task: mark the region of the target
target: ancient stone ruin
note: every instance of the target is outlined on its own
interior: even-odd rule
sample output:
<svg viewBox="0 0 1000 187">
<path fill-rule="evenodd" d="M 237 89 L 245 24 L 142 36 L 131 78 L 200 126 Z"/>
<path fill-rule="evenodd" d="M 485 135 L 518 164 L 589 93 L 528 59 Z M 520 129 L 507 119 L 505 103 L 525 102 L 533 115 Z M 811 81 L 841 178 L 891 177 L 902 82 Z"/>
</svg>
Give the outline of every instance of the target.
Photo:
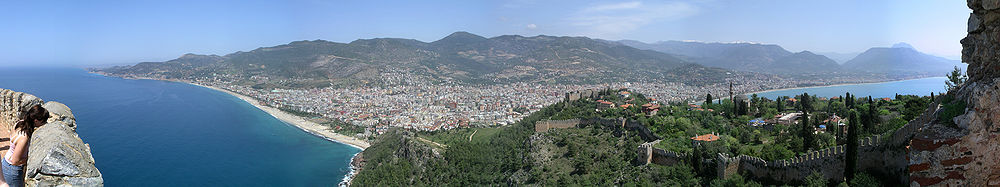
<svg viewBox="0 0 1000 187">
<path fill-rule="evenodd" d="M 949 91 L 957 102 L 964 102 L 967 106 L 962 114 L 957 116 L 950 122 L 934 118 L 924 121 L 924 125 L 911 141 L 909 147 L 908 162 L 910 186 L 1000 186 L 1000 153 L 1000 118 L 1000 0 L 967 0 L 968 6 L 973 11 L 968 20 L 968 35 L 960 41 L 963 46 L 962 57 L 963 62 L 968 63 L 969 80 L 956 89 Z M 947 102 L 933 108 L 933 116 L 945 115 Z"/>
<path fill-rule="evenodd" d="M 12 129 L 13 125 L 20 117 L 23 112 L 33 105 L 40 104 L 50 112 L 50 117 L 47 124 L 37 129 L 31 137 L 31 145 L 28 151 L 28 160 L 25 170 L 26 176 L 25 181 L 27 186 L 103 186 L 103 178 L 96 166 L 88 144 L 83 143 L 76 132 L 75 118 L 70 110 L 66 105 L 56 102 L 44 102 L 40 99 L 32 95 L 5 89 L 0 89 L 0 123 L 7 129 Z"/>
</svg>

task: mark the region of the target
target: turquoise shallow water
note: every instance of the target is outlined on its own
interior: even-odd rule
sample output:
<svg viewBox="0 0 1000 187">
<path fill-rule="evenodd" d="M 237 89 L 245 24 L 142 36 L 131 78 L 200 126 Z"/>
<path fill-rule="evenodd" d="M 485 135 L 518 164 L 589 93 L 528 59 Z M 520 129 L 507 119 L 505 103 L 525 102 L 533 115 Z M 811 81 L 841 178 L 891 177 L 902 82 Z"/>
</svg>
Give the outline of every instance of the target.
<svg viewBox="0 0 1000 187">
<path fill-rule="evenodd" d="M 102 172 L 107 186 L 335 186 L 349 171 L 349 159 L 361 150 L 316 137 L 278 120 L 238 98 L 214 90 L 181 83 L 150 80 L 129 80 L 92 74 L 80 69 L 60 68 L 0 68 L 0 87 L 30 93 L 48 101 L 62 102 L 70 107 L 78 120 L 78 135 L 91 146 L 98 169 Z"/>
<path fill-rule="evenodd" d="M 848 92 L 859 97 L 864 97 L 871 96 L 875 98 L 894 98 L 897 93 L 901 95 L 914 95 L 927 96 L 934 92 L 936 95 L 940 93 L 946 92 L 945 87 L 945 81 L 948 79 L 944 77 L 931 77 L 929 78 L 915 79 L 880 83 L 864 84 L 846 85 L 823 87 L 802 88 L 794 89 L 771 91 L 756 94 L 760 97 L 764 97 L 772 99 L 782 96 L 790 96 L 799 95 L 803 93 L 807 93 L 821 97 L 827 97 L 842 96 Z"/>
</svg>

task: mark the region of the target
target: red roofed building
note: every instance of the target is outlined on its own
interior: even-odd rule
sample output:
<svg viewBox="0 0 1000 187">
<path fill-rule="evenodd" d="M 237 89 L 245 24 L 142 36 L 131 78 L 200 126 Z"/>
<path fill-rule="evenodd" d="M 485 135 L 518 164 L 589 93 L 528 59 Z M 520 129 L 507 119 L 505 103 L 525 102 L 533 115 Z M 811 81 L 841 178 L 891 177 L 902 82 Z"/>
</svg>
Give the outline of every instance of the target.
<svg viewBox="0 0 1000 187">
<path fill-rule="evenodd" d="M 600 110 L 604 110 L 606 109 L 615 107 L 615 104 L 611 102 L 602 100 L 597 100 L 598 104 L 597 105 L 597 109 Z"/>
<path fill-rule="evenodd" d="M 630 104 L 623 104 L 625 105 L 620 105 L 621 108 L 626 109 L 634 105 Z"/>
<path fill-rule="evenodd" d="M 643 112 L 650 116 L 655 115 L 659 111 L 660 105 L 658 104 L 650 103 L 646 103 L 648 104 L 643 104 L 642 107 Z"/>
<path fill-rule="evenodd" d="M 690 138 L 693 142 L 694 143 L 706 142 L 710 142 L 718 140 L 720 137 L 714 134 L 707 134 L 703 135 L 697 136 Z"/>
<path fill-rule="evenodd" d="M 785 101 L 790 105 L 792 105 L 796 103 L 797 101 L 798 103 L 798 100 L 794 98 L 790 98 Z"/>
</svg>

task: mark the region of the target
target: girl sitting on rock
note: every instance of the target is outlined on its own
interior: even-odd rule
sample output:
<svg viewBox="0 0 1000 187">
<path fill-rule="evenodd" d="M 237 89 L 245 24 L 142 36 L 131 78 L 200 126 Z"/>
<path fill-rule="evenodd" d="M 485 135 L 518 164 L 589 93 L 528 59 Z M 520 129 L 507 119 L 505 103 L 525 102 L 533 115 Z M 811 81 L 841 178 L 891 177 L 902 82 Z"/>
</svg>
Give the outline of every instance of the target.
<svg viewBox="0 0 1000 187">
<path fill-rule="evenodd" d="M 0 184 L 0 186 L 12 186 L 17 187 L 24 186 L 24 178 L 25 176 L 24 167 L 27 162 L 27 154 L 30 143 L 31 136 L 35 128 L 39 127 L 45 124 L 50 116 L 47 110 L 40 105 L 35 105 L 22 115 L 24 119 L 20 120 L 15 124 L 14 129 L 11 133 L 9 149 L 3 157 L 2 162 L 2 172 L 5 183 Z"/>
</svg>

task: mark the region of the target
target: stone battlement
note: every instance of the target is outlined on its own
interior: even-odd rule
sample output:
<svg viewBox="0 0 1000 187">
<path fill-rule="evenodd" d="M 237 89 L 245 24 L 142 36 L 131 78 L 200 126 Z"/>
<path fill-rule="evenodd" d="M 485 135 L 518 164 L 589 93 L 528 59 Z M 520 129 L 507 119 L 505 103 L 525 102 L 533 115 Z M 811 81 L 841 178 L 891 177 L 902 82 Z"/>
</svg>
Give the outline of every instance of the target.
<svg viewBox="0 0 1000 187">
<path fill-rule="evenodd" d="M 600 95 L 600 90 L 598 89 L 583 89 L 585 90 L 570 91 L 565 93 L 565 98 L 563 98 L 567 101 L 573 101 L 586 98 L 593 99 L 598 98 Z"/>
<path fill-rule="evenodd" d="M 545 132 L 549 130 L 550 129 L 558 129 L 575 127 L 581 123 L 581 119 L 571 119 L 567 120 L 542 120 L 535 122 L 535 131 L 538 132 Z"/>
<path fill-rule="evenodd" d="M 809 152 L 789 159 L 769 161 L 758 157 L 743 155 L 732 156 L 725 154 L 718 154 L 715 160 L 720 178 L 734 174 L 740 174 L 746 177 L 771 180 L 789 183 L 799 182 L 814 172 L 822 174 L 825 178 L 842 180 L 844 176 L 846 149 L 845 144 L 833 147 Z M 889 138 L 878 135 L 859 139 L 858 155 L 859 161 L 858 166 L 859 170 L 875 171 L 903 176 L 906 169 L 906 151 L 901 147 L 909 142 L 900 140 L 909 140 L 922 124 L 916 123 L 910 123 L 896 131 Z M 639 164 L 648 164 L 653 163 L 663 165 L 673 165 L 689 156 L 688 154 L 672 152 L 652 147 L 660 140 L 644 143 L 639 146 Z"/>
</svg>

